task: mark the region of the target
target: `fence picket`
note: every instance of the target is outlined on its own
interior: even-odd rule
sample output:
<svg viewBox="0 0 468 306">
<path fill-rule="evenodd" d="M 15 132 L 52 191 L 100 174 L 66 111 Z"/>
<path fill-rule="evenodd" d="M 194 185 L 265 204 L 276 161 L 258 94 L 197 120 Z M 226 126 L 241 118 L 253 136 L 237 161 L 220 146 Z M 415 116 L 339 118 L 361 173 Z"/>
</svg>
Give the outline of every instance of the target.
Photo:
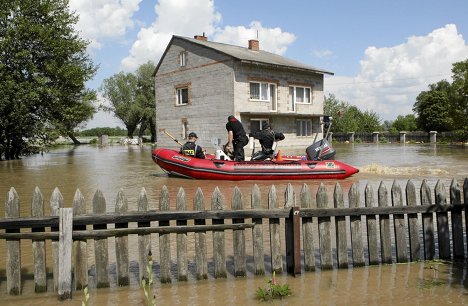
<svg viewBox="0 0 468 306">
<path fill-rule="evenodd" d="M 245 230 L 233 230 L 233 240 L 234 262 L 234 276 L 246 276 L 246 253 Z M 236 186 L 234 189 L 232 196 L 232 210 L 240 210 L 244 209 L 243 198 L 242 194 L 239 188 Z M 233 224 L 240 223 L 244 223 L 244 218 L 234 218 L 232 221 Z"/>
<path fill-rule="evenodd" d="M 206 232 L 196 232 L 195 235 L 195 251 L 196 259 L 195 257 L 196 265 L 196 271 L 197 279 L 207 279 L 208 276 L 207 259 Z M 201 211 L 205 210 L 204 198 L 203 193 L 199 186 L 196 191 L 193 203 L 194 209 Z M 206 223 L 205 219 L 195 219 L 194 222 L 195 225 L 205 225 Z"/>
<path fill-rule="evenodd" d="M 7 250 L 6 267 L 7 289 L 8 294 L 15 295 L 21 294 L 21 261 L 20 240 L 8 240 L 7 238 L 6 243 Z M 8 192 L 5 210 L 5 218 L 17 218 L 20 216 L 19 203 L 19 197 L 15 189 L 12 186 Z M 13 229 L 11 230 L 6 230 L 7 233 L 19 233 L 20 230 Z"/>
<path fill-rule="evenodd" d="M 331 225 L 331 217 L 318 217 L 319 235 L 320 256 L 321 264 L 321 269 L 333 269 L 333 262 L 331 250 L 331 235 L 330 231 Z M 317 208 L 328 208 L 328 197 L 326 188 L 322 182 L 320 185 L 316 195 Z"/>
<path fill-rule="evenodd" d="M 463 231 L 463 227 L 461 203 L 461 193 L 459 185 L 456 179 L 452 179 L 450 190 L 450 202 L 453 208 L 451 211 L 451 216 L 453 247 L 453 254 L 454 258 L 460 259 L 464 259 L 464 252 Z"/>
<path fill-rule="evenodd" d="M 225 245 L 225 235 L 224 231 L 213 231 L 213 244 L 214 278 L 226 278 L 227 276 L 226 262 Z M 211 202 L 211 210 L 224 210 L 225 207 L 224 202 L 224 198 L 220 191 L 218 187 L 216 187 L 212 195 Z M 213 226 L 214 225 L 224 224 L 224 219 L 212 219 Z"/>
<path fill-rule="evenodd" d="M 263 242 L 263 218 L 252 218 L 252 223 L 255 223 L 254 227 L 252 231 L 253 241 L 253 247 L 254 271 L 255 275 L 264 275 L 265 273 L 264 249 Z M 260 190 L 256 183 L 252 188 L 251 197 L 251 209 L 262 209 L 261 199 L 261 195 Z"/>
<path fill-rule="evenodd" d="M 436 213 L 437 227 L 438 238 L 439 252 L 439 259 L 450 259 L 450 236 L 448 222 L 448 213 L 445 211 L 441 211 Z M 445 192 L 445 187 L 439 179 L 436 184 L 434 192 L 435 192 L 435 203 L 439 206 L 447 204 L 447 200 Z"/>
<path fill-rule="evenodd" d="M 180 281 L 188 281 L 188 272 L 187 249 L 187 233 L 178 233 L 176 238 L 177 242 L 177 279 Z M 180 187 L 177 195 L 176 204 L 176 211 L 186 211 L 186 197 L 184 189 Z M 176 225 L 182 227 L 187 226 L 187 220 L 177 220 Z"/>
<path fill-rule="evenodd" d="M 349 264 L 348 253 L 347 229 L 345 216 L 336 216 L 335 219 L 336 235 L 337 257 L 337 263 L 339 268 L 347 268 Z M 343 191 L 340 184 L 337 182 L 335 185 L 333 197 L 334 199 L 334 207 L 343 209 L 345 206 L 343 196 Z"/>
<path fill-rule="evenodd" d="M 408 214 L 409 243 L 410 247 L 410 261 L 416 261 L 420 259 L 420 254 L 421 248 L 419 236 L 419 228 L 420 228 L 417 214 Z M 416 193 L 416 189 L 412 181 L 408 180 L 406 187 L 406 202 L 408 206 L 417 206 Z"/>
<path fill-rule="evenodd" d="M 73 208 L 61 208 L 59 212 L 60 217 L 59 244 L 59 264 L 58 287 L 57 291 L 59 300 L 64 300 L 72 298 L 72 252 L 73 242 L 72 238 L 73 228 Z"/>
<path fill-rule="evenodd" d="M 313 235 L 314 230 L 313 225 L 313 221 L 312 217 L 303 217 L 302 220 L 303 242 L 304 262 L 304 267 L 305 271 L 315 271 L 315 249 Z M 308 185 L 304 183 L 301 192 L 300 196 L 301 202 L 301 208 L 312 208 L 312 201 Z"/>
<path fill-rule="evenodd" d="M 378 238 L 377 224 L 377 220 L 375 215 L 367 215 L 366 218 L 367 232 L 368 254 L 369 265 L 375 265 L 380 263 L 379 257 Z M 365 190 L 365 207 L 375 207 L 373 189 L 371 185 L 367 183 Z"/>
<path fill-rule="evenodd" d="M 96 284 L 97 288 L 109 287 L 108 265 L 108 242 L 107 238 L 95 238 L 94 241 L 95 270 L 96 270 Z M 102 214 L 106 212 L 106 201 L 102 191 L 98 189 L 95 193 L 93 197 L 93 214 Z M 97 231 L 98 230 L 107 229 L 107 224 L 97 224 L 93 226 L 93 230 Z"/>
<path fill-rule="evenodd" d="M 422 213 L 423 227 L 424 254 L 424 260 L 433 260 L 435 256 L 435 238 L 433 220 L 433 212 L 428 212 L 426 213 Z M 431 191 L 425 179 L 423 180 L 421 185 L 420 194 L 420 199 L 421 205 L 425 206 L 427 205 L 431 205 L 432 201 Z"/>
<path fill-rule="evenodd" d="M 352 250 L 353 266 L 363 266 L 365 265 L 363 249 L 362 226 L 361 216 L 350 216 L 351 236 L 351 242 Z M 350 208 L 356 207 L 355 208 L 359 207 L 360 203 L 360 194 L 356 184 L 354 183 L 351 187 L 348 194 L 349 200 L 349 204 Z"/>
<path fill-rule="evenodd" d="M 147 281 L 149 276 L 147 269 L 149 255 L 151 251 L 151 238 L 150 234 L 138 234 L 138 247 L 139 279 L 140 283 L 143 279 Z M 148 200 L 146 190 L 144 186 L 140 191 L 137 203 L 138 211 L 148 211 Z M 138 227 L 150 227 L 152 223 L 148 222 L 138 222 Z"/>
<path fill-rule="evenodd" d="M 38 293 L 47 291 L 46 268 L 45 240 L 43 239 L 32 240 L 32 253 L 34 261 L 34 276 L 35 292 Z M 33 194 L 31 209 L 31 215 L 34 217 L 44 217 L 44 205 L 43 196 L 41 192 L 37 186 L 36 187 Z M 45 227 L 39 227 L 37 228 L 32 228 L 32 232 L 45 232 Z"/>
<path fill-rule="evenodd" d="M 76 240 L 73 242 L 74 266 L 74 270 L 75 290 L 81 290 L 88 286 L 88 275 L 87 240 Z M 74 194 L 73 203 L 73 215 L 77 216 L 86 214 L 86 206 L 84 197 L 78 188 Z M 72 230 L 86 230 L 86 224 L 81 226 L 74 226 Z"/>
<path fill-rule="evenodd" d="M 128 244 L 128 236 L 124 236 L 120 237 L 116 237 L 115 240 L 116 263 L 117 267 L 117 286 L 127 286 L 129 283 L 129 267 Z M 115 212 L 120 214 L 124 214 L 128 212 L 128 201 L 123 190 L 121 188 L 117 195 L 115 207 Z M 128 228 L 128 223 L 116 223 L 115 226 L 116 229 L 123 228 Z"/>
<path fill-rule="evenodd" d="M 161 283 L 171 283 L 171 258 L 170 237 L 171 233 L 160 233 L 159 236 L 160 263 L 160 279 Z M 170 211 L 170 197 L 169 192 L 167 186 L 164 185 L 161 190 L 159 201 L 159 211 Z M 159 221 L 159 227 L 165 227 L 170 225 L 170 221 Z"/>
<path fill-rule="evenodd" d="M 379 217 L 380 227 L 380 231 L 381 251 L 382 263 L 388 263 L 388 264 L 392 263 L 392 253 L 390 221 L 390 216 L 387 214 L 380 214 Z M 383 181 L 380 184 L 378 191 L 378 203 L 379 207 L 388 207 L 388 193 L 387 189 Z"/>
<path fill-rule="evenodd" d="M 53 270 L 53 277 L 54 291 L 58 291 L 58 284 L 59 262 L 59 240 L 52 240 L 51 245 L 52 250 Z M 63 197 L 58 188 L 56 187 L 53 192 L 51 196 L 50 203 L 50 216 L 59 216 L 60 208 L 63 208 Z M 59 231 L 58 227 L 52 227 L 50 231 L 55 232 Z"/>
<path fill-rule="evenodd" d="M 406 262 L 408 261 L 407 252 L 406 229 L 404 219 L 404 214 L 394 214 L 393 216 L 396 251 L 396 258 L 398 263 Z M 394 179 L 391 190 L 392 204 L 394 206 L 403 206 L 403 202 L 401 188 Z"/>
<path fill-rule="evenodd" d="M 283 265 L 281 251 L 280 228 L 280 218 L 270 218 L 269 221 L 270 237 L 271 259 L 271 265 L 272 271 L 275 271 L 277 273 L 281 273 L 283 270 Z M 278 202 L 276 189 L 274 185 L 272 185 L 269 191 L 268 196 L 268 209 L 274 209 L 278 208 Z"/>
</svg>

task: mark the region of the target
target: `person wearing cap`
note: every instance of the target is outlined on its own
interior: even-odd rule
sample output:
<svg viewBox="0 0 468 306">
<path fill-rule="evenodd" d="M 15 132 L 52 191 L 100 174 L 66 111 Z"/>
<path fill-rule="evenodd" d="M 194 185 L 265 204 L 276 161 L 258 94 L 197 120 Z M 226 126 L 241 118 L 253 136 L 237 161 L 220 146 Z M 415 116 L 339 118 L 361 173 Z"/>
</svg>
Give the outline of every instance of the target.
<svg viewBox="0 0 468 306">
<path fill-rule="evenodd" d="M 272 130 L 270 125 L 267 123 L 263 125 L 262 130 L 254 133 L 250 133 L 249 136 L 254 137 L 254 138 L 259 140 L 262 150 L 263 156 L 266 158 L 271 158 L 274 152 L 273 147 L 274 142 L 275 142 L 286 139 L 283 133 L 276 132 Z"/>
<path fill-rule="evenodd" d="M 236 161 L 245 161 L 244 147 L 248 144 L 249 140 L 243 127 L 242 123 L 238 120 L 234 116 L 230 115 L 226 124 L 226 129 L 228 132 L 228 142 L 226 146 L 225 146 L 227 151 L 233 151 L 234 159 Z"/>
<path fill-rule="evenodd" d="M 205 155 L 201 146 L 197 145 L 196 142 L 198 138 L 196 133 L 192 132 L 188 134 L 188 140 L 181 148 L 179 152 L 181 154 L 188 156 L 192 156 L 198 158 L 204 159 Z"/>
</svg>

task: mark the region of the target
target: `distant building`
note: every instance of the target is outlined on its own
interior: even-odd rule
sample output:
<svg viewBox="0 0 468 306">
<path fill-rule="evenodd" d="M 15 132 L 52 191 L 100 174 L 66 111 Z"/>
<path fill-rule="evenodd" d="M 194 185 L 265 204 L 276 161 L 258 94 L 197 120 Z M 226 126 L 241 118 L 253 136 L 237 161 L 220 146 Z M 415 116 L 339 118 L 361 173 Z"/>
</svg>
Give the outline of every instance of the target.
<svg viewBox="0 0 468 306">
<path fill-rule="evenodd" d="M 311 144 L 318 133 L 318 140 L 322 135 L 320 120 L 323 113 L 324 89 L 324 74 L 334 74 L 324 70 L 308 66 L 275 54 L 260 50 L 258 40 L 249 40 L 247 48 L 208 41 L 206 36 L 197 35 L 193 38 L 173 36 L 155 70 L 156 104 L 156 124 L 159 131 L 165 130 L 182 142 L 190 132 L 195 131 L 199 137 L 198 143 L 209 151 L 216 144 L 223 144 L 228 140 L 225 125 L 228 115 L 234 115 L 242 122 L 247 133 L 259 130 L 265 123 L 269 123 L 274 130 L 283 132 L 286 137 L 281 143 L 281 147 L 294 146 L 306 146 Z M 158 147 L 173 147 L 177 145 L 172 139 L 160 134 L 158 140 Z"/>
</svg>

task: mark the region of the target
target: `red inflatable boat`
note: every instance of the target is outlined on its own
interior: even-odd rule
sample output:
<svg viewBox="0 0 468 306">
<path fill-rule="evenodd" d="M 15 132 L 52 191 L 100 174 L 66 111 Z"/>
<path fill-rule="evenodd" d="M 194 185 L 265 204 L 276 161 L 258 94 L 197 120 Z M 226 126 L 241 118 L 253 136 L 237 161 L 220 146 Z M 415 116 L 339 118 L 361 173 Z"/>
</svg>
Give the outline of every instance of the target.
<svg viewBox="0 0 468 306">
<path fill-rule="evenodd" d="M 219 159 L 212 155 L 207 155 L 207 159 L 202 159 L 181 155 L 177 151 L 168 149 L 161 148 L 153 151 L 152 157 L 155 163 L 159 165 L 168 175 L 173 176 L 196 179 L 227 180 L 292 180 L 315 179 L 343 179 L 357 173 L 359 170 L 351 166 L 336 160 L 310 160 L 305 157 L 299 156 L 283 156 L 279 158 L 271 160 L 255 161 L 247 161 L 241 162 Z"/>
</svg>

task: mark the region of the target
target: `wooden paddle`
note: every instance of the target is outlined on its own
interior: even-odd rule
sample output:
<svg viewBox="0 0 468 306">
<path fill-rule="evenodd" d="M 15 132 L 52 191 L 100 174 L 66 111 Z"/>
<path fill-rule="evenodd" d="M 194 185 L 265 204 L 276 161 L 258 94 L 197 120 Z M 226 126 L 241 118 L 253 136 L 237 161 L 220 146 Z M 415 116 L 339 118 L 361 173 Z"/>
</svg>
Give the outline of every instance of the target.
<svg viewBox="0 0 468 306">
<path fill-rule="evenodd" d="M 182 146 L 184 145 L 177 140 L 177 139 L 164 129 L 161 129 L 160 132 L 164 133 L 177 143 L 181 146 Z"/>
</svg>

